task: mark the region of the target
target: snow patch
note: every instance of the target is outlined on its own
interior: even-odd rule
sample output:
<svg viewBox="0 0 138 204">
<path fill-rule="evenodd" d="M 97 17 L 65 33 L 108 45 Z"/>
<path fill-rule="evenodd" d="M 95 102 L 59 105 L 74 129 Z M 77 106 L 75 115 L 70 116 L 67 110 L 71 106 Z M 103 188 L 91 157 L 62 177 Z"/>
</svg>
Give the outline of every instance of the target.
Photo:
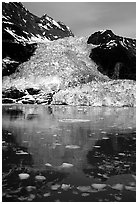
<svg viewBox="0 0 138 204">
<path fill-rule="evenodd" d="M 47 38 L 43 38 L 39 35 L 37 33 L 37 36 L 32 35 L 30 39 L 31 41 L 36 42 L 50 42 Z"/>
<path fill-rule="evenodd" d="M 14 30 L 9 30 L 11 29 L 7 28 L 4 30 L 6 31 L 11 35 L 18 41 L 20 41 L 24 42 L 25 41 L 26 43 L 27 39 L 22 36 L 21 37 L 17 35 L 16 35 Z"/>
<path fill-rule="evenodd" d="M 47 15 L 46 14 L 46 19 L 51 22 L 52 22 L 53 19 Z"/>
<path fill-rule="evenodd" d="M 54 20 L 51 22 L 56 26 L 60 28 L 62 27 Z"/>
<path fill-rule="evenodd" d="M 25 31 L 22 31 L 26 34 L 29 34 Z"/>
<path fill-rule="evenodd" d="M 3 23 L 10 24 L 14 25 L 13 24 L 13 23 L 8 21 L 3 21 Z"/>
<path fill-rule="evenodd" d="M 107 43 L 106 44 L 107 47 L 113 46 L 117 46 L 117 42 L 116 44 L 115 40 L 112 40 Z"/>
<path fill-rule="evenodd" d="M 24 19 L 23 20 L 26 24 L 26 20 Z"/>
<path fill-rule="evenodd" d="M 14 63 L 15 63 L 17 62 L 8 57 L 7 57 L 3 59 L 3 62 L 7 64 Z"/>
<path fill-rule="evenodd" d="M 105 30 L 100 30 L 98 31 L 102 34 L 107 31 Z"/>
<path fill-rule="evenodd" d="M 39 25 L 39 27 L 43 28 L 47 30 L 48 30 L 47 25 L 42 25 L 41 23 L 37 24 Z"/>
</svg>

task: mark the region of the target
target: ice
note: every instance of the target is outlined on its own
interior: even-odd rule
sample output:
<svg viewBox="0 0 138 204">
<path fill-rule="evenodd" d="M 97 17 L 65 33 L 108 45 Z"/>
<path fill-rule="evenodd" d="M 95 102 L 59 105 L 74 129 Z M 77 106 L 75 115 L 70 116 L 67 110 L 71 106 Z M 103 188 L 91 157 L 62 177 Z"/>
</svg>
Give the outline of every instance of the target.
<svg viewBox="0 0 138 204">
<path fill-rule="evenodd" d="M 90 120 L 84 119 L 61 119 L 63 120 L 59 120 L 59 122 L 71 122 L 69 123 L 78 122 L 90 122 Z"/>
<path fill-rule="evenodd" d="M 65 148 L 72 149 L 77 149 L 81 147 L 77 145 L 76 145 L 66 145 Z"/>
</svg>

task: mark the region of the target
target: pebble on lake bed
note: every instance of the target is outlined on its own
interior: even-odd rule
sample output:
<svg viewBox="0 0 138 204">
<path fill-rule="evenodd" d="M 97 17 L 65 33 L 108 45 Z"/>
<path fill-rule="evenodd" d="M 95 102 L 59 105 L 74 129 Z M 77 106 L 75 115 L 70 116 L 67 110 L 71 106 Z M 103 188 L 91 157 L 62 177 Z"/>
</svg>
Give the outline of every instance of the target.
<svg viewBox="0 0 138 204">
<path fill-rule="evenodd" d="M 123 199 L 119 196 L 115 195 L 115 199 L 118 201 L 121 201 Z"/>
<path fill-rule="evenodd" d="M 30 201 L 34 200 L 36 196 L 34 194 L 30 194 L 27 200 Z"/>
<path fill-rule="evenodd" d="M 119 184 L 116 184 L 112 186 L 111 187 L 111 188 L 117 190 L 121 190 L 119 191 L 123 190 L 123 184 L 117 183 Z"/>
<path fill-rule="evenodd" d="M 90 195 L 89 193 L 82 193 L 81 196 L 86 197 Z"/>
<path fill-rule="evenodd" d="M 48 193 L 46 193 L 42 196 L 46 197 L 49 197 L 51 194 L 49 191 Z"/>
<path fill-rule="evenodd" d="M 100 184 L 97 183 L 90 185 L 94 188 L 99 190 L 105 188 L 106 186 L 106 184 Z"/>
<path fill-rule="evenodd" d="M 35 186 L 27 186 L 26 189 L 29 193 L 30 192 L 37 189 L 36 188 Z"/>
<path fill-rule="evenodd" d="M 61 189 L 66 190 L 70 189 L 71 188 L 69 184 L 62 184 Z"/>
<path fill-rule="evenodd" d="M 125 153 L 118 153 L 118 155 L 123 156 L 125 156 Z"/>
<path fill-rule="evenodd" d="M 52 190 L 56 190 L 61 186 L 58 184 L 54 184 L 56 185 L 52 185 L 51 188 Z"/>
<path fill-rule="evenodd" d="M 43 181 L 47 179 L 43 176 L 39 175 L 38 175 L 34 177 L 36 178 L 35 179 L 38 181 Z"/>
<path fill-rule="evenodd" d="M 91 187 L 89 186 L 78 186 L 77 189 L 82 192 L 89 192 L 91 189 Z"/>
<path fill-rule="evenodd" d="M 125 186 L 125 189 L 131 191 L 136 191 L 136 187 L 132 186 Z"/>
<path fill-rule="evenodd" d="M 29 178 L 31 176 L 29 174 L 25 173 L 20 173 L 19 176 L 20 180 L 24 180 Z"/>
</svg>

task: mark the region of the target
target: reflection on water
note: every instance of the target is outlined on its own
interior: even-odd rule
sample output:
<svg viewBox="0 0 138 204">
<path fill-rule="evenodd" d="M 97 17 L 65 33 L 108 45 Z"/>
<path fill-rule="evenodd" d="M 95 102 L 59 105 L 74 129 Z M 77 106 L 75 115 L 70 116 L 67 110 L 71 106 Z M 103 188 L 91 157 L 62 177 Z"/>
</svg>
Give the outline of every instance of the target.
<svg viewBox="0 0 138 204">
<path fill-rule="evenodd" d="M 135 134 L 136 136 L 135 112 L 135 108 L 107 108 L 79 107 L 57 106 L 51 106 L 47 107 L 35 105 L 26 105 L 20 106 L 13 105 L 11 106 L 3 106 L 3 119 L 2 121 L 3 131 L 7 131 L 13 135 L 15 144 L 25 149 L 16 151 L 16 156 L 23 155 L 25 156 L 26 151 L 32 158 L 30 164 L 32 168 L 43 171 L 48 170 L 53 170 L 58 172 L 67 174 L 66 178 L 64 178 L 64 182 L 67 185 L 71 185 L 79 190 L 78 186 L 90 185 L 94 182 L 107 182 L 113 176 L 122 174 L 123 175 L 131 175 L 135 174 Z M 91 192 L 87 189 L 83 197 L 88 198 L 88 201 L 95 201 L 96 197 L 93 198 L 92 189 Z M 97 200 L 104 199 L 105 202 L 107 198 L 103 198 L 103 192 L 101 199 L 98 190 Z M 125 192 L 124 199 L 129 200 Z M 135 196 L 130 196 L 132 201 L 135 199 Z M 75 197 L 71 198 L 76 201 L 80 198 L 73 198 Z M 111 200 L 109 195 L 107 200 Z M 113 193 L 108 190 L 109 194 Z M 59 200 L 68 201 L 64 199 Z"/>
</svg>

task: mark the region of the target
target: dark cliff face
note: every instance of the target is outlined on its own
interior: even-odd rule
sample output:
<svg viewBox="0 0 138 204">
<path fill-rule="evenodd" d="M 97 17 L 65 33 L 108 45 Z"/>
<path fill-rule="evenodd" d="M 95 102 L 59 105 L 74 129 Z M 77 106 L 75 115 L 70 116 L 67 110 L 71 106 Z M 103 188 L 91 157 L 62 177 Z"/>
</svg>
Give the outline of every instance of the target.
<svg viewBox="0 0 138 204">
<path fill-rule="evenodd" d="M 2 6 L 2 50 L 3 66 L 3 70 L 2 72 L 3 76 L 8 75 L 12 73 L 16 70 L 17 66 L 23 62 L 28 60 L 34 52 L 37 46 L 36 42 L 45 42 L 55 40 L 66 37 L 73 36 L 73 34 L 69 28 L 61 22 L 57 22 L 46 14 L 40 18 L 34 15 L 27 10 L 21 3 L 14 2 L 4 3 L 3 1 Z"/>
<path fill-rule="evenodd" d="M 103 31 L 100 31 L 96 32 L 89 37 L 87 43 L 90 44 L 96 45 L 96 47 L 91 51 L 90 58 L 96 62 L 99 65 L 98 70 L 102 73 L 108 76 L 113 79 L 129 79 L 136 80 L 136 40 L 134 39 L 127 38 L 118 36 L 114 34 L 111 30 L 107 30 Z"/>
</svg>

